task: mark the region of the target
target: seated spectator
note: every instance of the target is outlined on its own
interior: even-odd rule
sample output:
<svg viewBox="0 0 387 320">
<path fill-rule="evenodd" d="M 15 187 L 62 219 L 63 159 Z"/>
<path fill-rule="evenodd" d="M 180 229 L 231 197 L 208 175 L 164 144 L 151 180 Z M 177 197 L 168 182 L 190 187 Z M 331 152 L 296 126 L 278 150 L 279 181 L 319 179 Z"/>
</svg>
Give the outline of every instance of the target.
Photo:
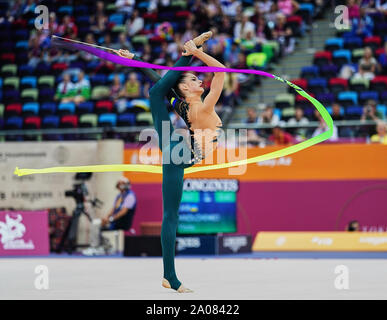
<svg viewBox="0 0 387 320">
<path fill-rule="evenodd" d="M 104 34 L 107 29 L 108 23 L 108 17 L 105 15 L 99 15 L 94 18 L 93 22 L 91 22 L 90 30 L 97 36 L 100 36 Z"/>
<path fill-rule="evenodd" d="M 290 16 L 294 14 L 299 8 L 299 4 L 296 1 L 292 0 L 278 0 L 277 4 L 278 6 L 279 11 L 286 16 Z"/>
<path fill-rule="evenodd" d="M 223 91 L 223 104 L 226 106 L 234 106 L 238 93 L 239 84 L 238 81 L 238 75 L 235 73 L 226 73 L 225 76 Z M 231 68 L 231 64 L 228 62 L 225 63 L 226 68 Z"/>
<path fill-rule="evenodd" d="M 383 119 L 383 115 L 377 110 L 377 102 L 374 100 L 368 100 L 366 104 L 364 106 L 362 115 L 360 119 L 361 121 L 370 120 L 376 121 L 381 120 Z"/>
<path fill-rule="evenodd" d="M 304 125 L 309 123 L 309 120 L 304 116 L 304 112 L 302 107 L 296 107 L 295 110 L 295 116 L 289 119 L 287 123 L 290 125 Z M 297 139 L 301 140 L 306 138 L 307 128 L 303 128 L 302 127 L 298 128 L 293 128 L 289 129 L 289 132 L 297 137 Z"/>
<path fill-rule="evenodd" d="M 278 115 L 273 113 L 273 107 L 271 106 L 267 106 L 263 112 L 262 112 L 258 118 L 258 123 L 261 124 L 269 124 L 273 126 L 279 125 L 280 121 L 280 119 Z M 260 134 L 263 136 L 269 136 L 271 132 L 271 129 L 261 129 Z"/>
<path fill-rule="evenodd" d="M 322 117 L 318 110 L 315 110 L 315 118 L 317 118 L 319 122 L 319 126 L 315 129 L 312 135 L 312 137 L 318 136 L 319 135 L 329 130 L 329 128 L 325 121 Z M 333 129 L 332 136 L 327 140 L 330 141 L 337 141 L 338 139 L 338 132 L 337 125 L 336 127 L 333 123 Z"/>
<path fill-rule="evenodd" d="M 374 143 L 381 143 L 385 145 L 387 145 L 387 125 L 386 123 L 382 121 L 378 121 L 376 127 L 376 131 L 377 133 L 371 136 L 371 142 Z"/>
<path fill-rule="evenodd" d="M 269 13 L 273 4 L 273 1 L 269 0 L 262 0 L 258 2 L 257 3 L 259 7 L 259 11 L 263 14 Z"/>
<path fill-rule="evenodd" d="M 368 100 L 366 104 L 365 104 L 363 108 L 363 112 L 360 119 L 362 122 L 367 121 L 374 121 L 376 122 L 383 119 L 383 115 L 377 110 L 377 102 L 374 100 Z M 375 134 L 376 133 L 374 125 L 364 125 L 360 128 L 360 132 L 359 132 L 361 136 L 365 136 L 367 137 Z"/>
<path fill-rule="evenodd" d="M 103 41 L 101 44 L 103 46 L 108 48 L 112 48 L 113 44 L 112 42 L 111 35 L 108 33 L 107 32 L 104 36 Z"/>
<path fill-rule="evenodd" d="M 224 50 L 223 59 L 225 61 L 231 62 L 230 63 L 233 68 L 234 67 L 238 64 L 238 56 L 240 52 L 240 49 L 237 43 L 236 42 L 232 42 L 231 47 L 226 48 L 226 50 Z"/>
<path fill-rule="evenodd" d="M 264 43 L 268 40 L 273 38 L 272 31 L 269 27 L 264 16 L 262 15 L 260 15 L 256 25 L 257 30 L 257 34 L 256 35 L 258 44 L 260 44 Z"/>
<path fill-rule="evenodd" d="M 78 33 L 78 29 L 76 25 L 73 21 L 71 17 L 72 16 L 66 15 L 63 18 L 62 24 L 59 25 L 57 31 L 58 35 L 62 36 L 63 37 L 70 37 L 68 36 L 73 35 L 76 37 Z"/>
<path fill-rule="evenodd" d="M 122 89 L 122 86 L 120 81 L 120 77 L 116 74 L 113 79 L 113 82 L 111 86 L 110 97 L 114 100 L 118 99 L 119 97 L 119 95 Z"/>
<path fill-rule="evenodd" d="M 259 135 L 259 129 L 248 129 L 247 132 L 247 143 L 253 145 L 257 145 L 257 144 L 265 142 L 265 139 Z M 258 118 L 257 113 L 255 108 L 251 107 L 250 107 L 248 108 L 247 109 L 247 117 L 245 121 L 246 124 L 257 124 L 258 122 Z"/>
<path fill-rule="evenodd" d="M 384 47 L 384 52 L 379 55 L 378 60 L 379 63 L 381 67 L 381 74 L 386 75 L 387 75 L 387 42 L 385 42 Z"/>
<path fill-rule="evenodd" d="M 43 52 L 41 47 L 40 46 L 39 39 L 36 37 L 31 37 L 29 41 L 29 50 L 28 55 L 29 59 L 28 64 L 34 68 L 38 65 L 38 63 L 42 61 L 43 56 Z"/>
<path fill-rule="evenodd" d="M 233 34 L 233 25 L 231 20 L 227 15 L 223 15 L 222 20 L 221 26 L 220 29 L 224 34 L 231 35 Z"/>
<path fill-rule="evenodd" d="M 75 94 L 74 101 L 76 105 L 77 105 L 89 99 L 91 94 L 90 82 L 87 78 L 86 80 L 83 70 L 78 75 L 78 81 L 74 84 Z"/>
<path fill-rule="evenodd" d="M 293 36 L 293 32 L 291 28 L 287 22 L 286 23 L 286 18 L 284 14 L 278 12 L 277 16 L 276 23 L 272 32 L 273 36 L 273 38 L 279 42 L 281 46 L 281 51 L 286 54 L 292 53 L 294 51 L 295 45 L 295 40 Z"/>
<path fill-rule="evenodd" d="M 117 50 L 121 49 L 126 50 L 130 50 L 128 51 L 133 52 L 134 50 L 131 44 L 127 38 L 126 34 L 123 32 L 121 32 L 118 37 L 118 42 L 112 44 L 111 47 L 112 48 Z"/>
<path fill-rule="evenodd" d="M 82 50 L 79 55 L 82 60 L 87 63 L 92 61 L 98 59 L 96 56 L 87 52 Z M 85 38 L 85 42 L 91 44 L 96 45 L 96 42 L 92 33 L 88 33 Z"/>
<path fill-rule="evenodd" d="M 155 64 L 164 65 L 166 62 L 170 57 L 168 53 L 168 46 L 167 42 L 163 41 L 161 45 L 161 50 L 156 56 L 154 62 Z"/>
<path fill-rule="evenodd" d="M 281 125 L 276 125 L 272 130 L 272 134 L 270 135 L 268 139 L 269 141 L 270 142 L 275 145 L 288 145 L 293 143 L 293 139 L 294 140 L 292 135 L 285 131 L 279 126 Z"/>
<path fill-rule="evenodd" d="M 241 1 L 237 0 L 227 0 L 223 1 L 220 1 L 221 3 L 222 10 L 224 15 L 228 16 L 232 18 L 237 17 L 239 14 L 242 7 Z"/>
<path fill-rule="evenodd" d="M 350 20 L 354 19 L 355 18 L 359 18 L 360 16 L 360 8 L 356 0 L 347 0 L 348 16 Z"/>
<path fill-rule="evenodd" d="M 366 47 L 364 51 L 364 55 L 362 59 L 359 62 L 359 68 L 358 72 L 353 76 L 356 78 L 362 78 L 372 80 L 374 77 L 376 72 L 379 68 L 379 66 L 376 60 L 373 56 L 373 53 L 371 48 L 370 47 Z"/>
<path fill-rule="evenodd" d="M 366 10 L 364 8 L 360 9 L 360 14 L 359 18 L 353 18 L 352 21 L 352 28 L 350 32 L 354 34 L 355 36 L 364 37 L 372 36 L 373 34 L 374 23 L 372 19 L 369 15 L 366 14 Z"/>
<path fill-rule="evenodd" d="M 50 12 L 49 17 L 49 23 L 48 27 L 50 35 L 51 34 L 56 34 L 58 29 L 58 26 L 56 14 L 55 12 Z"/>
<path fill-rule="evenodd" d="M 138 10 L 134 10 L 132 16 L 128 20 L 126 24 L 127 32 L 127 34 L 131 37 L 132 37 L 139 33 L 144 27 L 144 20 L 139 14 Z"/>
<path fill-rule="evenodd" d="M 66 73 L 63 76 L 63 80 L 58 85 L 54 99 L 58 101 L 65 102 L 73 101 L 75 94 L 75 87 L 73 83 L 71 81 L 70 74 Z"/>
<path fill-rule="evenodd" d="M 234 38 L 239 40 L 246 37 L 247 32 L 251 31 L 252 32 L 254 33 L 255 31 L 255 26 L 250 20 L 249 16 L 246 13 L 242 15 L 241 21 L 236 23 L 234 27 Z"/>
<path fill-rule="evenodd" d="M 339 103 L 335 102 L 332 105 L 332 112 L 331 116 L 334 122 L 335 121 L 340 121 L 345 120 L 343 115 L 341 113 L 341 107 Z"/>
<path fill-rule="evenodd" d="M 129 16 L 132 14 L 136 1 L 134 0 L 116 0 L 115 5 L 117 9 L 118 12 L 122 12 L 128 14 Z"/>
<path fill-rule="evenodd" d="M 246 33 L 246 37 L 241 40 L 240 44 L 240 48 L 247 54 L 261 51 L 257 41 L 257 38 L 253 35 L 253 31 L 249 31 Z"/>
<path fill-rule="evenodd" d="M 125 84 L 123 89 L 122 90 L 121 96 L 128 98 L 140 98 L 141 94 L 141 83 L 139 82 L 137 78 L 137 74 L 135 72 L 131 72 L 128 79 Z"/>
</svg>

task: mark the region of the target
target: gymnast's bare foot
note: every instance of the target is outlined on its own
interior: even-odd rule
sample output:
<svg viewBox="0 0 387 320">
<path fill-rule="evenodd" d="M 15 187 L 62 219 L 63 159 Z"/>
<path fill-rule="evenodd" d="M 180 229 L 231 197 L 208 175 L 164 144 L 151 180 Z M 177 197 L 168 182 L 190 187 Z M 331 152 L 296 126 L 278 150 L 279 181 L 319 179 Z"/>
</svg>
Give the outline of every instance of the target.
<svg viewBox="0 0 387 320">
<path fill-rule="evenodd" d="M 210 31 L 203 33 L 197 37 L 193 39 L 193 41 L 197 47 L 201 46 L 204 42 L 211 38 L 213 33 L 211 32 L 213 31 Z"/>
<path fill-rule="evenodd" d="M 194 291 L 185 287 L 183 286 L 185 285 L 180 285 L 180 286 L 177 290 L 178 293 L 193 293 Z M 162 286 L 165 288 L 172 289 L 170 284 L 169 281 L 164 278 L 163 278 L 162 282 Z"/>
<path fill-rule="evenodd" d="M 117 54 L 122 57 L 130 59 L 133 59 L 134 55 L 134 54 L 127 50 L 121 49 L 117 50 L 115 50 L 116 54 Z"/>
</svg>

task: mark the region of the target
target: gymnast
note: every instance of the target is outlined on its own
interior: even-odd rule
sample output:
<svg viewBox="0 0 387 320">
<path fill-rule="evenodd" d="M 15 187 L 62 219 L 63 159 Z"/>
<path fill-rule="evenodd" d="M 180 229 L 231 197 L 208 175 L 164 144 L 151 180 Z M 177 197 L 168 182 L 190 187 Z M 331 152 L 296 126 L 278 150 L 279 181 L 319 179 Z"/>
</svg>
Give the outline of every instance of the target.
<svg viewBox="0 0 387 320">
<path fill-rule="evenodd" d="M 187 288 L 179 281 L 175 271 L 174 259 L 175 255 L 175 245 L 178 222 L 178 211 L 182 196 L 184 169 L 192 166 L 202 160 L 216 149 L 222 121 L 215 111 L 215 106 L 222 92 L 225 76 L 225 72 L 215 72 L 208 95 L 202 100 L 201 96 L 204 91 L 201 82 L 194 73 L 173 70 L 169 70 L 162 78 L 154 70 L 146 68 L 139 69 L 155 83 L 149 90 L 151 112 L 155 128 L 159 136 L 159 146 L 162 153 L 162 174 L 163 217 L 161 235 L 164 275 L 162 282 L 163 287 L 173 289 L 180 293 L 194 292 Z M 206 32 L 184 44 L 184 51 L 174 67 L 189 66 L 194 56 L 209 66 L 225 68 L 225 66 L 203 51 L 202 44 L 212 36 L 212 32 Z M 171 140 L 174 129 L 170 119 L 168 110 L 172 107 L 186 123 L 189 134 L 181 141 L 175 141 Z M 184 149 L 182 159 L 182 163 L 176 164 L 173 160 L 174 149 L 178 144 L 180 149 L 183 143 Z M 119 56 L 140 61 L 139 57 L 126 50 L 121 49 L 115 51 Z M 169 137 L 163 136 L 162 122 L 169 124 Z M 166 96 L 171 106 L 166 105 L 164 101 Z"/>
</svg>

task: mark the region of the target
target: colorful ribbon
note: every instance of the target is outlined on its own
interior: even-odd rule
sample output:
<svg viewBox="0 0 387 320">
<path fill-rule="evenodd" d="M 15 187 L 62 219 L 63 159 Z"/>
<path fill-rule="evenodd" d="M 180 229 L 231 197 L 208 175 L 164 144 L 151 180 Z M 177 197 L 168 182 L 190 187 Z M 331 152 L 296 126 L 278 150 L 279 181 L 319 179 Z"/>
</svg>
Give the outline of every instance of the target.
<svg viewBox="0 0 387 320">
<path fill-rule="evenodd" d="M 52 38 L 52 45 L 58 46 L 72 50 L 82 50 L 90 53 L 105 60 L 118 64 L 130 67 L 158 69 L 203 72 L 230 72 L 254 74 L 264 76 L 278 80 L 287 84 L 292 87 L 302 96 L 311 102 L 316 108 L 328 126 L 328 130 L 312 138 L 292 146 L 266 154 L 242 160 L 226 163 L 205 166 L 191 167 L 185 169 L 185 174 L 203 171 L 228 168 L 231 167 L 245 165 L 272 159 L 289 155 L 302 150 L 329 139 L 333 133 L 333 121 L 328 112 L 320 102 L 312 97 L 301 88 L 287 80 L 263 71 L 250 69 L 239 69 L 212 67 L 196 67 L 192 66 L 184 67 L 172 67 L 162 66 L 121 57 L 87 45 L 63 40 L 56 38 Z M 143 172 L 162 174 L 162 167 L 154 165 L 128 164 L 120 164 L 118 165 L 103 165 L 81 166 L 57 167 L 38 169 L 19 169 L 17 166 L 13 174 L 20 176 L 32 174 L 43 173 L 72 172 L 112 172 L 116 171 Z"/>
</svg>

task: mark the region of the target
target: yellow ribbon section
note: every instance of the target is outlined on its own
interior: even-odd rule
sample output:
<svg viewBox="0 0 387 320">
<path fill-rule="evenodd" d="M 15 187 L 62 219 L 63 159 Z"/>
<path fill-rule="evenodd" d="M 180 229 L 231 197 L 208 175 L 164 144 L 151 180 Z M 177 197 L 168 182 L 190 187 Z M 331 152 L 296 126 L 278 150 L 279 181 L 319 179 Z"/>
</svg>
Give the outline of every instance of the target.
<svg viewBox="0 0 387 320">
<path fill-rule="evenodd" d="M 292 146 L 266 154 L 242 160 L 226 163 L 205 166 L 191 167 L 184 170 L 185 174 L 188 174 L 203 171 L 221 169 L 244 165 L 282 157 L 302 150 L 328 139 L 332 136 L 333 130 L 333 121 L 328 112 L 320 102 L 311 96 L 298 86 L 288 81 L 276 76 L 274 76 L 276 80 L 282 81 L 292 87 L 301 95 L 310 101 L 317 109 L 330 129 L 317 136 Z M 73 172 L 121 172 L 125 171 L 130 172 L 141 172 L 162 174 L 162 166 L 158 165 L 128 164 L 119 164 L 115 165 L 102 165 L 56 167 L 40 169 L 19 169 L 17 166 L 13 174 L 20 176 L 28 175 L 32 174 Z"/>
</svg>

